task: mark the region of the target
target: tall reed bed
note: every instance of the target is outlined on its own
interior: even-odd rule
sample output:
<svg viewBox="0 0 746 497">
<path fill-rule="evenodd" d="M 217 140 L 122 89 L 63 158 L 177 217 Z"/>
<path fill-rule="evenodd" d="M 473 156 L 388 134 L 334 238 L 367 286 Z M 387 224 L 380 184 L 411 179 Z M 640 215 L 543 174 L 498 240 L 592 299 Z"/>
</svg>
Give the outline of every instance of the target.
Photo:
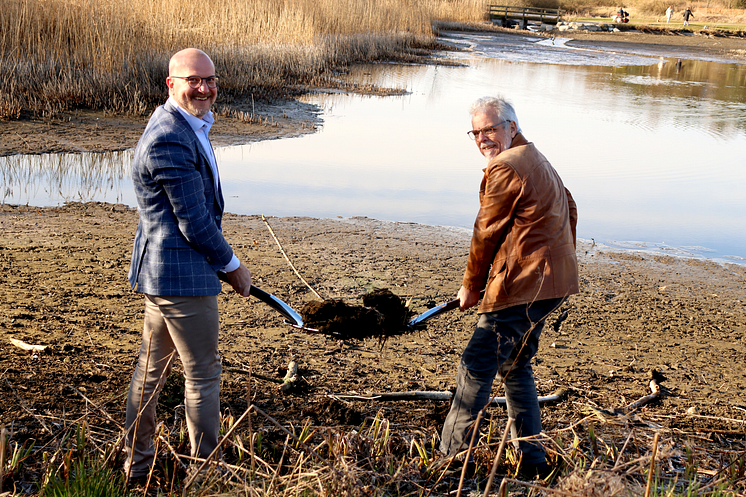
<svg viewBox="0 0 746 497">
<path fill-rule="evenodd" d="M 113 112 L 144 113 L 154 104 L 163 101 L 168 58 L 176 51 L 191 46 L 202 48 L 212 56 L 220 73 L 223 89 L 229 96 L 242 97 L 254 92 L 260 97 L 277 92 L 287 84 L 315 82 L 337 64 L 391 57 L 411 47 L 432 44 L 432 20 L 467 21 L 483 18 L 486 0 L 467 0 L 460 2 L 449 0 L 215 0 L 209 3 L 144 0 L 135 3 L 122 0 L 4 0 L 0 15 L 0 70 L 5 97 L 0 103 L 0 118 L 17 118 L 26 114 L 49 115 L 76 108 L 102 109 Z"/>
</svg>

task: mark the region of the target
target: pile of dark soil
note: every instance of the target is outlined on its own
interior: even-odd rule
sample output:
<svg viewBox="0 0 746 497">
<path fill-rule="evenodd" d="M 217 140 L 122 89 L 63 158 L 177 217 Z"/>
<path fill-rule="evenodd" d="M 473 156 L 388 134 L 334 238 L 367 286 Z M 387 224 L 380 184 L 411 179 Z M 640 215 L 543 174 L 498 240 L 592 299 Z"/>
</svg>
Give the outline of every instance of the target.
<svg viewBox="0 0 746 497">
<path fill-rule="evenodd" d="M 343 339 L 358 339 L 375 338 L 384 339 L 389 336 L 399 335 L 411 330 L 407 325 L 411 312 L 401 299 L 388 289 L 379 289 L 362 296 L 363 306 L 347 304 L 341 299 L 329 299 L 322 301 L 311 301 L 304 305 L 300 312 L 305 326 L 317 330 L 322 333 Z"/>
</svg>

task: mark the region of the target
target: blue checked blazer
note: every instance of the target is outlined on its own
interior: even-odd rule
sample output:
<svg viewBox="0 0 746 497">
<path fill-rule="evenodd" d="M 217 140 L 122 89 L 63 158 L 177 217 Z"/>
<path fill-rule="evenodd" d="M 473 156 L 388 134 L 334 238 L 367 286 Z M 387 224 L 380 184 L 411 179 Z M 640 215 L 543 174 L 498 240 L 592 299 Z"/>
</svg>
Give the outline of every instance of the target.
<svg viewBox="0 0 746 497">
<path fill-rule="evenodd" d="M 215 192 L 215 182 L 206 153 L 189 124 L 171 102 L 156 108 L 136 148 L 133 163 L 133 182 L 138 204 L 139 221 L 135 238 L 128 281 L 137 292 L 161 296 L 198 296 L 217 295 L 221 290 L 221 284 L 215 272 L 231 262 L 233 251 L 221 233 L 221 222 L 224 204 L 220 186 Z"/>
</svg>

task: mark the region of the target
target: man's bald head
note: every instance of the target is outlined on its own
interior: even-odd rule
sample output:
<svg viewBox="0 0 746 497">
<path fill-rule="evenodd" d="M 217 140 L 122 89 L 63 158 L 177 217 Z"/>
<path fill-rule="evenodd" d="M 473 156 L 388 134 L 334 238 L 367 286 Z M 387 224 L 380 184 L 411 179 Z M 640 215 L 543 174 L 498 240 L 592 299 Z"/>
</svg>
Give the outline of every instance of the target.
<svg viewBox="0 0 746 497">
<path fill-rule="evenodd" d="M 199 63 L 203 63 L 208 62 L 213 68 L 214 73 L 214 64 L 208 55 L 201 50 L 194 48 L 187 48 L 175 53 L 171 58 L 169 64 L 169 76 L 183 76 L 180 72 L 185 68 L 190 68 Z"/>
<path fill-rule="evenodd" d="M 180 107 L 193 115 L 201 118 L 210 112 L 210 108 L 216 99 L 218 91 L 214 64 L 207 54 L 197 48 L 188 48 L 178 52 L 171 57 L 169 64 L 169 75 L 166 80 L 170 96 L 178 103 Z"/>
</svg>

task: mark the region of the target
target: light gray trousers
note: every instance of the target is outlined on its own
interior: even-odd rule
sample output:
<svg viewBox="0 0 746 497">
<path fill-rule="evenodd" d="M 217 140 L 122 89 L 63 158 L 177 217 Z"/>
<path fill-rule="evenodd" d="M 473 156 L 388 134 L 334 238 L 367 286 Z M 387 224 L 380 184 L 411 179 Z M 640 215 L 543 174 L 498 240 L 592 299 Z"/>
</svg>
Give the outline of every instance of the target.
<svg viewBox="0 0 746 497">
<path fill-rule="evenodd" d="M 125 447 L 126 451 L 125 474 L 128 470 L 131 478 L 146 475 L 153 463 L 154 455 L 153 438 L 156 426 L 156 407 L 159 394 L 170 372 L 176 354 L 183 364 L 185 379 L 185 398 L 186 418 L 193 457 L 206 457 L 217 447 L 220 416 L 220 401 L 219 397 L 221 366 L 218 350 L 219 316 L 216 296 L 194 297 L 162 297 L 146 295 L 143 338 L 138 361 L 131 383 L 127 403 L 125 427 Z"/>
<path fill-rule="evenodd" d="M 440 450 L 445 456 L 453 456 L 468 448 L 474 423 L 480 410 L 486 406 L 490 399 L 493 381 L 496 375 L 504 384 L 508 416 L 515 419 L 511 432 L 512 438 L 538 435 L 542 430 L 537 393 L 530 361 L 537 352 L 540 336 L 546 317 L 562 303 L 564 299 L 549 299 L 526 305 L 515 306 L 495 312 L 481 314 L 474 333 L 464 351 L 458 368 L 456 391 L 442 431 Z M 539 464 L 545 461 L 545 453 L 540 443 L 533 441 L 521 441 L 514 444 L 522 454 L 524 464 Z"/>
</svg>

